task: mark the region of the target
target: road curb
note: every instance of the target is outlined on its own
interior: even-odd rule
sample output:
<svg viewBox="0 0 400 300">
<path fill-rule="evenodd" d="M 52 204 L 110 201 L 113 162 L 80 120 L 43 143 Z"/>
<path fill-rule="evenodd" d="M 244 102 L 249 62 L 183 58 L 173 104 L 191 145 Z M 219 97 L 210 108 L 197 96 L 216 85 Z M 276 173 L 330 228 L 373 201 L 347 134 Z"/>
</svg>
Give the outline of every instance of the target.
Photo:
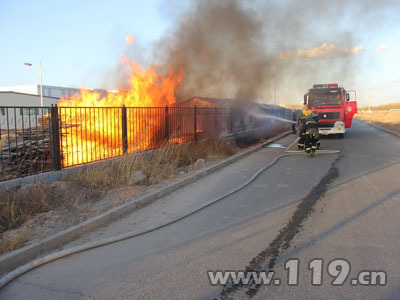
<svg viewBox="0 0 400 300">
<path fill-rule="evenodd" d="M 172 183 L 167 186 L 109 210 L 95 217 L 89 219 L 83 222 L 58 233 L 50 236 L 40 241 L 0 256 L 0 275 L 8 272 L 32 260 L 45 253 L 55 249 L 75 239 L 84 233 L 91 231 L 150 204 L 178 189 L 196 181 L 201 178 L 206 176 L 255 152 L 259 150 L 268 144 L 291 134 L 291 131 L 286 131 L 267 141 L 248 150 L 233 156 L 229 158 L 197 172 L 194 174 Z"/>
<path fill-rule="evenodd" d="M 359 119 L 356 119 L 359 121 L 363 123 L 372 127 L 376 127 L 375 128 L 386 132 L 400 138 L 400 134 L 397 133 L 388 129 L 382 127 L 372 123 L 368 123 L 363 120 Z"/>
</svg>

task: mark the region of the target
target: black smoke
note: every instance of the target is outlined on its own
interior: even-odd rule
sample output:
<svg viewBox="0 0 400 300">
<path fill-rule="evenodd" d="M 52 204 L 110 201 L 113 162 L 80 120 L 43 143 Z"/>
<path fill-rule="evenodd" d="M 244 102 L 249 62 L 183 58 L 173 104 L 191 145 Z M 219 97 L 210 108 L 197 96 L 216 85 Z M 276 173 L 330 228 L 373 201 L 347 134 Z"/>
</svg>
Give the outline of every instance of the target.
<svg viewBox="0 0 400 300">
<path fill-rule="evenodd" d="M 278 91 L 278 97 L 288 102 L 301 102 L 303 92 L 314 83 L 338 82 L 350 86 L 356 79 L 367 46 L 360 43 L 361 39 L 370 34 L 379 32 L 380 28 L 387 20 L 388 12 L 399 8 L 399 4 L 393 0 L 376 1 L 360 0 L 351 1 L 341 0 L 332 1 L 310 0 L 284 1 L 194 0 L 183 11 L 178 9 L 180 1 L 168 1 L 163 6 L 163 16 L 175 20 L 165 37 L 154 44 L 152 60 L 157 62 L 159 72 L 165 74 L 170 66 L 177 70 L 182 67 L 184 71 L 183 80 L 176 92 L 177 100 L 181 101 L 194 96 L 233 98 L 246 101 L 273 102 L 275 91 Z M 319 53 L 313 56 L 312 50 Z"/>
</svg>

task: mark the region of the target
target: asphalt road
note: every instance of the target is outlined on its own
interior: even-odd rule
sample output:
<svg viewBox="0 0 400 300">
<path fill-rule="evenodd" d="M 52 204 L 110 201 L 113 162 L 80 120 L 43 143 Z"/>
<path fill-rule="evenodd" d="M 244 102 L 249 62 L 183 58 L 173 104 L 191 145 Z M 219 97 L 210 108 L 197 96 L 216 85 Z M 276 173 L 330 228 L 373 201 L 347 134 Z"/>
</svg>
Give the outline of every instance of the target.
<svg viewBox="0 0 400 300">
<path fill-rule="evenodd" d="M 0 299 L 248 299 L 400 299 L 400 186 L 400 139 L 356 121 L 344 139 L 324 138 L 321 145 L 325 149 L 340 149 L 341 154 L 320 155 L 310 159 L 300 156 L 283 158 L 243 190 L 179 222 L 142 236 L 61 259 L 38 268 L 18 278 L 0 291 Z M 162 219 L 171 219 L 190 210 L 241 182 L 262 166 L 285 151 L 266 148 L 168 196 L 164 199 L 125 218 L 118 222 L 82 238 L 76 244 L 156 224 Z M 265 286 L 227 284 L 223 286 L 212 286 L 207 275 L 207 270 L 275 270 L 274 278 L 281 278 L 281 285 Z M 385 271 L 387 282 L 384 286 L 351 285 L 351 281 L 362 270 Z M 338 258 L 349 262 L 350 274 L 341 286 L 332 286 L 333 277 L 328 274 L 327 265 Z M 321 285 L 313 286 L 308 265 L 313 259 L 323 259 Z M 299 258 L 298 285 L 287 285 L 289 270 L 284 269 L 285 261 Z M 289 145 L 295 136 L 289 136 L 278 143 Z M 337 275 L 331 263 L 330 273 Z"/>
</svg>

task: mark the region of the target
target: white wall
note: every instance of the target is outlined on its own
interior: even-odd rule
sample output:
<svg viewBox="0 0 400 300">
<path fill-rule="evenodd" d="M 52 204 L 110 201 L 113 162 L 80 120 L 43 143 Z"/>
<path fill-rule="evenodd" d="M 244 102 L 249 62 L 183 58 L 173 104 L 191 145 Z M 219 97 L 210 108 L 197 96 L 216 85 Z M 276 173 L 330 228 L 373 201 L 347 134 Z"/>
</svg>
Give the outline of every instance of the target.
<svg viewBox="0 0 400 300">
<path fill-rule="evenodd" d="M 22 85 L 18 86 L 8 86 L 0 87 L 0 91 L 11 91 L 15 92 L 24 93 L 30 94 L 39 95 L 38 85 Z"/>
<path fill-rule="evenodd" d="M 70 97 L 75 94 L 79 94 L 80 93 L 80 89 L 72 88 L 61 87 L 53 86 L 48 86 L 44 85 L 43 88 L 43 94 L 44 96 L 61 98 L 61 97 L 65 96 L 66 97 Z M 39 89 L 40 91 L 40 87 L 39 85 Z"/>
<path fill-rule="evenodd" d="M 55 86 L 43 85 L 43 95 L 46 97 L 54 97 L 58 98 L 65 97 L 70 97 L 76 94 L 80 94 L 81 89 L 77 88 L 63 87 Z M 22 85 L 18 86 L 6 86 L 0 87 L 0 92 L 4 91 L 9 92 L 23 93 L 35 95 L 40 95 L 40 85 Z M 91 91 L 96 91 L 100 93 L 106 93 L 108 90 L 99 89 L 95 89 Z"/>
<path fill-rule="evenodd" d="M 0 92 L 0 127 L 2 130 L 13 129 L 17 128 L 18 129 L 23 128 L 35 127 L 40 124 L 40 119 L 49 112 L 47 108 L 40 108 L 40 96 L 24 94 L 14 93 Z M 57 104 L 58 100 L 59 99 L 55 98 L 43 97 L 43 102 L 45 107 L 51 106 L 53 104 Z M 37 108 L 15 108 L 17 109 L 9 108 L 2 108 L 2 106 L 17 106 L 39 107 Z"/>
<path fill-rule="evenodd" d="M 22 94 L 18 93 L 0 92 L 0 106 L 40 106 L 40 96 L 36 95 Z M 58 100 L 57 98 L 43 97 L 43 106 L 51 106 L 51 104 L 57 104 Z"/>
<path fill-rule="evenodd" d="M 22 128 L 26 129 L 40 127 L 43 117 L 49 113 L 49 108 L 47 107 L 39 108 L 41 107 L 33 108 L 0 108 L 0 127 L 3 132 L 9 130 L 22 129 Z"/>
<path fill-rule="evenodd" d="M 76 88 L 72 88 L 64 87 L 53 86 L 43 85 L 43 95 L 46 97 L 55 97 L 60 98 L 64 96 L 69 97 L 75 94 L 80 93 L 80 89 Z M 10 86 L 0 87 L 0 91 L 11 91 L 21 93 L 31 94 L 36 95 L 40 95 L 40 85 L 23 85 L 19 86 Z"/>
</svg>

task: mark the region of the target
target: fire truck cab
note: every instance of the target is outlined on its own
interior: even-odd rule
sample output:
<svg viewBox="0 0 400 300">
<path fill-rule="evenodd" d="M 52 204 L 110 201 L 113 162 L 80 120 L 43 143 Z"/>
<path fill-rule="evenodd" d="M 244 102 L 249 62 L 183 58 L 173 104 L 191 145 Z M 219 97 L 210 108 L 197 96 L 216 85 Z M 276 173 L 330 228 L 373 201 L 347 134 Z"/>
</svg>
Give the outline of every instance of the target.
<svg viewBox="0 0 400 300">
<path fill-rule="evenodd" d="M 336 134 L 343 138 L 347 128 L 351 127 L 354 114 L 357 113 L 357 108 L 356 95 L 355 91 L 346 91 L 343 87 L 341 87 L 336 83 L 331 84 L 314 84 L 312 88 L 308 90 L 304 97 L 304 105 L 314 113 L 317 114 L 320 122 L 319 127 L 319 133 L 322 135 Z M 350 100 L 350 92 L 354 92 L 354 100 Z"/>
</svg>

